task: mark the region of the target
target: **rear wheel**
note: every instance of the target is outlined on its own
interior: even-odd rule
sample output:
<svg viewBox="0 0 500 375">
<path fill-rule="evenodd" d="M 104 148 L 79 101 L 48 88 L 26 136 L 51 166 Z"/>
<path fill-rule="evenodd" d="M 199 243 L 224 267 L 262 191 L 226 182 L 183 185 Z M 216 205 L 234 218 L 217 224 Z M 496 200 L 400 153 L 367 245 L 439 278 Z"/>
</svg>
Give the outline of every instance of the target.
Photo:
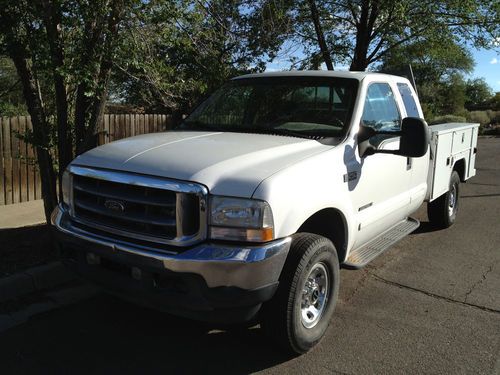
<svg viewBox="0 0 500 375">
<path fill-rule="evenodd" d="M 455 221 L 459 205 L 459 189 L 460 179 L 457 172 L 453 171 L 450 178 L 449 188 L 448 192 L 432 202 L 429 202 L 427 207 L 429 220 L 434 226 L 441 228 L 449 228 Z"/>
<path fill-rule="evenodd" d="M 301 233 L 294 236 L 290 251 L 281 276 L 278 290 L 274 298 L 263 306 L 261 322 L 262 328 L 267 335 L 288 351 L 299 354 L 307 352 L 322 338 L 329 324 L 338 297 L 339 283 L 339 263 L 335 247 L 329 239 L 313 234 Z"/>
</svg>

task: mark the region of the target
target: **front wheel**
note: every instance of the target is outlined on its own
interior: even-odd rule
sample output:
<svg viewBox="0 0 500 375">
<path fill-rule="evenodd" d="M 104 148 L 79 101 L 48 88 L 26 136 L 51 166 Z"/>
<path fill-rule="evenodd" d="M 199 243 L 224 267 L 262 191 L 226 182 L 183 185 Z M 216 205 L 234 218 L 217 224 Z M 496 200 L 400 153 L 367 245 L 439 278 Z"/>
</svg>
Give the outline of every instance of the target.
<svg viewBox="0 0 500 375">
<path fill-rule="evenodd" d="M 441 228 L 448 228 L 455 222 L 459 204 L 459 189 L 460 179 L 457 172 L 453 171 L 450 178 L 449 188 L 448 192 L 443 195 L 432 202 L 429 202 L 427 207 L 429 220 L 434 226 Z"/>
<path fill-rule="evenodd" d="M 281 276 L 278 290 L 274 298 L 263 306 L 261 323 L 261 327 L 268 336 L 287 350 L 298 354 L 305 353 L 318 343 L 323 336 L 329 324 L 338 297 L 339 285 L 339 263 L 335 247 L 330 240 L 318 235 L 306 233 L 301 233 L 294 235 L 290 251 Z"/>
</svg>

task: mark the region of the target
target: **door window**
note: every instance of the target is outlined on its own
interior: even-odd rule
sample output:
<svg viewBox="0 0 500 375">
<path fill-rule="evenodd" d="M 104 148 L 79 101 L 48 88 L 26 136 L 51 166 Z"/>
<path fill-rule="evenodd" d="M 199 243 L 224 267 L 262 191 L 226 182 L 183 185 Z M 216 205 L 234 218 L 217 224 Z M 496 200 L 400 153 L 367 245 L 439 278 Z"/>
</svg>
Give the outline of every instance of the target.
<svg viewBox="0 0 500 375">
<path fill-rule="evenodd" d="M 374 83 L 369 86 L 366 98 L 362 120 L 363 125 L 379 130 L 390 131 L 400 131 L 401 118 L 394 95 L 388 83 Z"/>
</svg>

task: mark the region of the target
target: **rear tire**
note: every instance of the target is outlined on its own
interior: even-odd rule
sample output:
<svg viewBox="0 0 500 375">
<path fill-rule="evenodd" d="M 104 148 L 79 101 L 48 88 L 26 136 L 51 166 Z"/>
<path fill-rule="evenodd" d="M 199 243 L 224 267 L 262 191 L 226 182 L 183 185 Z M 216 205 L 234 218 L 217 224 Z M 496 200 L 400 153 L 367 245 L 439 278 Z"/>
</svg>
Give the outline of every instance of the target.
<svg viewBox="0 0 500 375">
<path fill-rule="evenodd" d="M 435 227 L 442 228 L 449 228 L 455 221 L 459 206 L 459 189 L 460 179 L 457 172 L 453 171 L 450 178 L 449 188 L 448 192 L 443 195 L 432 202 L 429 202 L 427 207 L 429 220 Z"/>
<path fill-rule="evenodd" d="M 261 327 L 267 336 L 289 352 L 299 354 L 307 352 L 319 342 L 328 327 L 338 297 L 339 285 L 339 263 L 336 249 L 330 240 L 318 235 L 306 233 L 299 233 L 294 236 L 289 254 L 280 278 L 280 283 L 276 294 L 272 300 L 263 305 L 261 318 Z"/>
</svg>

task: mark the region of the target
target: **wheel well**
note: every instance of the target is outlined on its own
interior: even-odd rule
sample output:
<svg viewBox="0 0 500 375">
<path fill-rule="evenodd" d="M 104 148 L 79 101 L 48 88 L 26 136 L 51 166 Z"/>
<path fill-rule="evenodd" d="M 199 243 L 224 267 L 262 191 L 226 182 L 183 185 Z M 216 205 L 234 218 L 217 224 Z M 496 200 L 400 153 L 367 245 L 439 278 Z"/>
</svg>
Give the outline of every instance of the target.
<svg viewBox="0 0 500 375">
<path fill-rule="evenodd" d="M 336 209 L 332 208 L 328 208 L 317 212 L 306 220 L 296 232 L 305 232 L 320 235 L 331 240 L 335 247 L 339 258 L 339 262 L 343 262 L 345 258 L 348 238 L 347 225 L 344 217 L 342 213 Z"/>
<path fill-rule="evenodd" d="M 466 178 L 465 171 L 466 166 L 465 163 L 465 159 L 459 159 L 454 165 L 453 169 L 455 172 L 456 170 L 459 175 L 461 182 L 465 182 L 465 176 Z"/>
</svg>

